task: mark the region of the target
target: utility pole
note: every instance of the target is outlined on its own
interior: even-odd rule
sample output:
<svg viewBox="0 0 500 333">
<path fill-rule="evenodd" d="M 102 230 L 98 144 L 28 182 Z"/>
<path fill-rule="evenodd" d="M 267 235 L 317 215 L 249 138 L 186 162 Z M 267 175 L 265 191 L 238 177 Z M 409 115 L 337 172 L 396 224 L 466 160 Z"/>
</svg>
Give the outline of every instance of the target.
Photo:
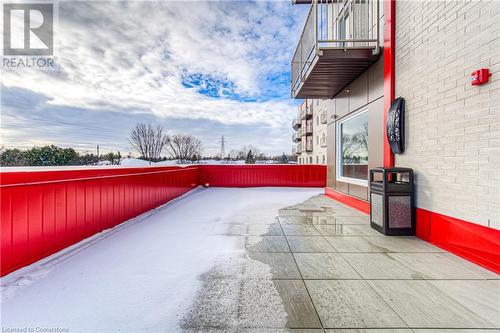
<svg viewBox="0 0 500 333">
<path fill-rule="evenodd" d="M 99 151 L 100 147 L 99 149 L 99 144 L 97 144 L 96 148 L 96 152 L 98 159 L 99 157 L 100 152 Z"/>
</svg>

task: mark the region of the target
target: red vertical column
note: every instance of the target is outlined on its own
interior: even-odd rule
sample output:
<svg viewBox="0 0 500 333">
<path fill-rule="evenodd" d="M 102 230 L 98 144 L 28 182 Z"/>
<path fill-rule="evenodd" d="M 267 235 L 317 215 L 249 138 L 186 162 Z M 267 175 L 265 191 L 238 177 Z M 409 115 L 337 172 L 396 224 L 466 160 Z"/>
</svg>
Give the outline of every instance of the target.
<svg viewBox="0 0 500 333">
<path fill-rule="evenodd" d="M 394 155 L 391 151 L 386 133 L 386 129 L 387 117 L 390 106 L 395 97 L 395 0 L 386 0 L 383 2 L 384 6 L 384 48 L 383 52 L 384 60 L 384 129 L 384 137 L 384 167 L 393 167 L 395 163 L 394 160 Z"/>
</svg>

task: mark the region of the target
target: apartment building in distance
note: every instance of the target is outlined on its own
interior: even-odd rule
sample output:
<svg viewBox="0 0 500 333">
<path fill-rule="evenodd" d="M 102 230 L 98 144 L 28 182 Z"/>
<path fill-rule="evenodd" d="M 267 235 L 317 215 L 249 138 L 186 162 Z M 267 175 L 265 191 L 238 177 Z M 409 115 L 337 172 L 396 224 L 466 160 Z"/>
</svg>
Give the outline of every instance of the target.
<svg viewBox="0 0 500 333">
<path fill-rule="evenodd" d="M 369 187 L 369 170 L 376 167 L 406 167 L 414 170 L 416 233 L 421 238 L 484 266 L 500 271 L 500 37 L 500 1 L 473 1 L 325 0 L 294 0 L 295 5 L 302 6 L 308 13 L 291 62 L 291 96 L 303 100 L 327 100 L 327 195 L 366 212 L 374 207 Z M 392 148 L 388 138 L 388 127 L 392 136 L 405 146 L 402 152 Z M 389 111 L 397 98 L 404 102 L 397 115 Z"/>
<path fill-rule="evenodd" d="M 292 153 L 297 155 L 297 163 L 302 164 L 327 164 L 327 114 L 328 100 L 312 99 L 306 99 L 298 108 L 297 118 L 292 121 L 292 127 L 294 131 L 292 135 L 292 140 L 295 144 L 292 148 Z"/>
</svg>

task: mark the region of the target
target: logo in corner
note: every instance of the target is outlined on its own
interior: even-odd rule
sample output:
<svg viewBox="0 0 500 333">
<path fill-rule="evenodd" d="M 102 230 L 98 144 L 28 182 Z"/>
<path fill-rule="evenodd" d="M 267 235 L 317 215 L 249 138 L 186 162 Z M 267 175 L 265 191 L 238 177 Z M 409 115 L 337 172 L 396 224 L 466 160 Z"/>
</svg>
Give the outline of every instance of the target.
<svg viewBox="0 0 500 333">
<path fill-rule="evenodd" d="M 51 3 L 15 3 L 3 4 L 3 52 L 4 56 L 52 56 L 54 47 L 54 5 Z"/>
</svg>

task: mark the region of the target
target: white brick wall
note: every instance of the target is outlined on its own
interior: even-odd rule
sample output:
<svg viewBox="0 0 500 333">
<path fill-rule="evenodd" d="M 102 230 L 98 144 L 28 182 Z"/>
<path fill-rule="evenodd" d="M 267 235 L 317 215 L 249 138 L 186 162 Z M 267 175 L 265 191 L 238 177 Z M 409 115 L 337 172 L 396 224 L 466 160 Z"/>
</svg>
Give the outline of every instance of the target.
<svg viewBox="0 0 500 333">
<path fill-rule="evenodd" d="M 500 230 L 500 1 L 396 1 L 396 97 L 401 96 L 406 100 L 406 134 L 407 145 L 405 153 L 396 157 L 396 165 L 410 167 L 416 171 L 416 206 Z M 486 66 L 493 75 L 488 84 L 478 87 L 470 86 L 470 72 Z"/>
</svg>

